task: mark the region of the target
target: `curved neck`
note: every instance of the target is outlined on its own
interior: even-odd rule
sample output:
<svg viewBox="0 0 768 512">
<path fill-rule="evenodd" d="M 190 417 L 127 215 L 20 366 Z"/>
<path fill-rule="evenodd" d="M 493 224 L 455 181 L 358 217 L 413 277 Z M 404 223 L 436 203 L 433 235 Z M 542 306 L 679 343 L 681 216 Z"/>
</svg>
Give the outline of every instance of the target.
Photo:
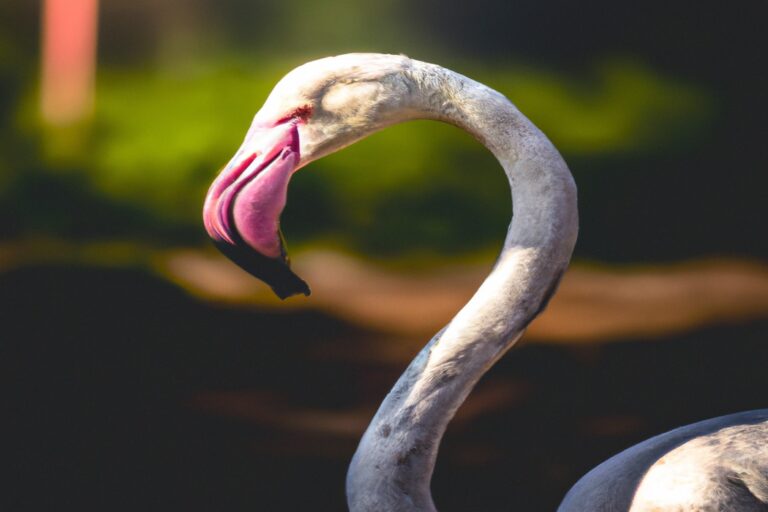
<svg viewBox="0 0 768 512">
<path fill-rule="evenodd" d="M 385 399 L 364 435 L 350 465 L 347 480 L 348 505 L 352 511 L 435 511 L 429 488 L 440 441 L 448 423 L 481 376 L 517 341 L 530 321 L 542 311 L 554 291 L 569 261 L 577 233 L 576 189 L 568 168 L 550 141 L 501 94 L 467 78 L 436 66 L 415 61 L 408 73 L 412 94 L 411 116 L 448 122 L 466 130 L 493 152 L 506 172 L 512 190 L 513 216 L 502 251 L 492 271 L 471 299 L 444 329 L 437 333 L 412 362 Z"/>
</svg>

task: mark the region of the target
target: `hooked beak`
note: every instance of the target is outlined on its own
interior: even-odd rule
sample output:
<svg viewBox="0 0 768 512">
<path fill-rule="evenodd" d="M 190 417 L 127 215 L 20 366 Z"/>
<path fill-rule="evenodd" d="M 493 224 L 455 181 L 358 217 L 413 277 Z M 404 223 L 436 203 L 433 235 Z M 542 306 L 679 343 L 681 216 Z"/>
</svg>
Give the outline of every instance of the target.
<svg viewBox="0 0 768 512">
<path fill-rule="evenodd" d="M 298 127 L 295 121 L 288 121 L 272 126 L 253 126 L 240 149 L 211 185 L 204 204 L 203 217 L 205 228 L 219 250 L 248 272 L 267 283 L 281 299 L 300 293 L 310 295 L 309 286 L 291 270 L 283 238 L 279 228 L 279 217 L 286 203 L 288 183 L 292 174 L 298 169 L 300 160 Z"/>
</svg>

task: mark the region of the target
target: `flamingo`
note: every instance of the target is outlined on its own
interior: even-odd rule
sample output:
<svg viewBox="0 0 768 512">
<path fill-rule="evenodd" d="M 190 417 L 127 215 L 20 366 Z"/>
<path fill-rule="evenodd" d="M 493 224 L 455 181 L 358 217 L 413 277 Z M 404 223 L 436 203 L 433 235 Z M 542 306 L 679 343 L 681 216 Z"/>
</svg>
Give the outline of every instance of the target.
<svg viewBox="0 0 768 512">
<path fill-rule="evenodd" d="M 280 298 L 311 292 L 307 284 L 291 270 L 278 220 L 287 200 L 287 185 L 293 173 L 308 163 L 393 124 L 420 118 L 447 122 L 469 132 L 495 155 L 510 182 L 514 214 L 498 261 L 472 298 L 422 349 L 389 392 L 365 432 L 352 459 L 345 482 L 350 511 L 436 511 L 429 487 L 441 439 L 451 418 L 484 373 L 517 342 L 531 321 L 546 307 L 568 265 L 577 236 L 578 222 L 576 186 L 568 167 L 552 143 L 508 99 L 491 88 L 445 68 L 399 55 L 351 54 L 311 61 L 291 71 L 277 84 L 254 119 L 241 147 L 213 182 L 205 200 L 203 215 L 206 230 L 220 250 L 250 273 L 268 284 Z M 584 476 L 567 494 L 558 511 L 768 511 L 768 409 L 764 409 L 703 421 L 647 440 L 611 458 Z"/>
</svg>

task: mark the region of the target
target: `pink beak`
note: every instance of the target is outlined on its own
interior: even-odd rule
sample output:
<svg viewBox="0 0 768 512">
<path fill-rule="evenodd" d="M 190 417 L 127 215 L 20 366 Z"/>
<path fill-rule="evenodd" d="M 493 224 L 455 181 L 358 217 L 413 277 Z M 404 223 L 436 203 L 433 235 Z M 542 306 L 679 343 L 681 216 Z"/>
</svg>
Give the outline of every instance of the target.
<svg viewBox="0 0 768 512">
<path fill-rule="evenodd" d="M 241 147 L 210 187 L 204 204 L 203 217 L 206 230 L 218 248 L 232 260 L 253 275 L 269 284 L 278 296 L 284 298 L 299 293 L 309 295 L 310 291 L 306 283 L 291 271 L 279 225 L 280 215 L 286 203 L 288 183 L 292 174 L 298 169 L 300 158 L 298 129 L 296 122 L 291 120 L 272 126 L 253 126 Z"/>
</svg>

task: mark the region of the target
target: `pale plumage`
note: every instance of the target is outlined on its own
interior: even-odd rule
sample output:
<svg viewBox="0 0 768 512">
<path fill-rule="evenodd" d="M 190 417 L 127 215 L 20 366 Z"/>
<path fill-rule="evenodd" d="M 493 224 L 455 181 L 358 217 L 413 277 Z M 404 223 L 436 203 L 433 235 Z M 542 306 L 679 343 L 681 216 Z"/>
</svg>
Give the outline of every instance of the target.
<svg viewBox="0 0 768 512">
<path fill-rule="evenodd" d="M 513 200 L 513 216 L 501 254 L 487 279 L 454 319 L 425 346 L 388 394 L 363 437 L 350 466 L 347 481 L 348 503 L 352 511 L 434 511 L 429 485 L 439 445 L 446 426 L 480 377 L 517 341 L 533 318 L 545 308 L 568 264 L 576 239 L 578 224 L 575 184 L 565 163 L 551 142 L 501 94 L 468 78 L 435 65 L 393 55 L 353 54 L 312 61 L 287 74 L 277 85 L 257 115 L 243 145 L 212 186 L 203 212 L 207 230 L 219 247 L 243 267 L 266 282 L 282 297 L 310 291 L 306 284 L 290 270 L 279 228 L 279 215 L 285 203 L 288 179 L 297 169 L 389 125 L 413 119 L 433 119 L 453 124 L 472 134 L 496 156 L 509 179 Z M 621 485 L 625 478 L 613 479 L 587 476 L 569 494 L 560 510 L 628 510 L 627 496 L 634 497 L 634 491 Z M 646 442 L 608 462 L 608 470 L 596 468 L 596 473 L 624 474 L 612 469 L 624 464 L 635 469 L 664 455 L 642 448 Z M 760 479 L 747 472 L 753 489 L 760 489 Z M 600 490 L 607 481 L 614 482 L 608 493 Z M 755 432 L 765 440 L 765 430 Z M 758 474 L 765 465 L 754 465 Z"/>
<path fill-rule="evenodd" d="M 768 409 L 740 413 L 711 419 L 676 429 L 644 441 L 607 460 L 585 475 L 567 494 L 558 511 L 569 512 L 592 510 L 596 512 L 623 511 L 640 512 L 663 511 L 768 512 Z"/>
</svg>

